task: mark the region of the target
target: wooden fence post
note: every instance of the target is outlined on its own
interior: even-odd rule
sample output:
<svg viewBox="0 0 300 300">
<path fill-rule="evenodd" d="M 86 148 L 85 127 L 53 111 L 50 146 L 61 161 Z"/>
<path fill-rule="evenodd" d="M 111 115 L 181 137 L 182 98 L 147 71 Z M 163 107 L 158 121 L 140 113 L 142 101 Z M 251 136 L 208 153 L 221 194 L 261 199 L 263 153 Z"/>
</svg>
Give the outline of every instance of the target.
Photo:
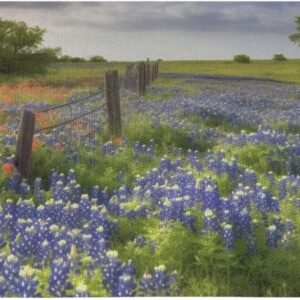
<svg viewBox="0 0 300 300">
<path fill-rule="evenodd" d="M 151 63 L 147 62 L 146 67 L 146 85 L 150 85 L 151 80 L 150 77 L 151 73 L 150 72 L 150 64 Z"/>
<path fill-rule="evenodd" d="M 138 66 L 138 81 L 139 91 L 139 95 L 145 95 L 146 91 L 146 69 L 145 64 L 144 62 L 140 62 Z"/>
<path fill-rule="evenodd" d="M 159 65 L 157 61 L 155 64 L 155 79 L 159 78 L 158 77 L 159 71 Z"/>
<path fill-rule="evenodd" d="M 124 88 L 126 89 L 130 89 L 134 90 L 136 85 L 136 83 L 134 71 L 134 65 L 132 64 L 130 64 L 126 66 L 125 74 L 124 79 Z"/>
<path fill-rule="evenodd" d="M 35 126 L 35 114 L 28 110 L 24 110 L 22 118 L 20 125 L 18 136 L 16 150 L 16 158 L 15 165 L 18 171 L 18 175 L 20 182 L 24 178 L 28 178 L 29 174 L 29 168 L 30 164 L 29 164 L 31 156 L 32 150 L 32 145 Z"/>
<path fill-rule="evenodd" d="M 121 122 L 120 102 L 119 89 L 119 85 L 118 72 L 116 71 L 109 71 L 105 73 L 106 93 L 107 102 L 108 118 L 108 122 L 110 133 L 113 135 L 120 135 L 122 127 Z"/>
</svg>

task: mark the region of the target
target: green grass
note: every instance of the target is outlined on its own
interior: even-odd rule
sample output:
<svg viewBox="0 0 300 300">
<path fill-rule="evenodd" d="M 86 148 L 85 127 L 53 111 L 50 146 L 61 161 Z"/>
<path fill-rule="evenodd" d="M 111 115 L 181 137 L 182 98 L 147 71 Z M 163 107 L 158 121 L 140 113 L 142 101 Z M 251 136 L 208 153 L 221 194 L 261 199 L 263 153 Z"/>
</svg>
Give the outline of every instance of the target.
<svg viewBox="0 0 300 300">
<path fill-rule="evenodd" d="M 169 78 L 163 77 L 159 77 L 155 80 L 154 85 L 156 86 L 168 89 L 179 88 L 180 88 L 183 93 L 188 94 L 199 94 L 202 90 L 200 85 L 197 83 L 193 83 L 189 82 L 185 79 Z"/>
<path fill-rule="evenodd" d="M 214 150 L 215 151 L 222 149 L 225 151 L 227 159 L 235 157 L 240 165 L 245 168 L 249 168 L 259 174 L 266 174 L 270 171 L 274 172 L 275 175 L 281 176 L 287 173 L 286 172 L 284 161 L 284 158 L 277 155 L 276 149 L 269 145 L 263 144 L 258 145 L 249 145 L 242 147 L 231 145 L 223 145 L 215 147 Z"/>
<path fill-rule="evenodd" d="M 281 62 L 269 60 L 254 60 L 247 64 L 242 64 L 231 61 L 181 61 L 164 61 L 160 63 L 160 72 L 176 72 L 181 73 L 202 74 L 240 76 L 266 78 L 292 83 L 300 84 L 300 60 L 293 59 Z"/>
<path fill-rule="evenodd" d="M 286 61 L 260 60 L 254 60 L 247 64 L 242 64 L 227 60 L 222 60 L 206 61 L 202 60 L 194 61 L 164 61 L 159 63 L 159 72 L 175 72 L 180 73 L 203 74 L 241 76 L 267 78 L 286 82 L 300 84 L 300 60 L 296 59 L 291 59 Z M 102 85 L 105 71 L 115 69 L 119 70 L 120 74 L 123 75 L 127 62 L 109 62 L 107 63 L 98 63 L 94 64 L 86 63 L 71 63 L 55 64 L 51 66 L 46 74 L 24 75 L 10 75 L 0 74 L 0 83 L 15 82 L 19 82 L 25 80 L 30 80 L 37 81 L 46 85 L 71 87 L 80 85 L 87 81 L 93 81 L 96 86 L 98 81 Z M 157 78 L 155 85 L 167 87 L 178 86 L 182 84 L 182 80 L 173 79 Z M 202 88 L 194 84 L 190 84 L 183 87 L 187 92 L 197 93 Z"/>
<path fill-rule="evenodd" d="M 79 85 L 85 84 L 87 81 L 91 81 L 96 85 L 103 85 L 104 81 L 104 75 L 106 71 L 113 70 L 118 70 L 121 77 L 124 73 L 125 67 L 127 63 L 121 62 L 113 62 L 109 63 L 97 63 L 93 64 L 85 63 L 74 63 L 54 64 L 50 66 L 45 74 L 15 74 L 9 75 L 0 73 L 0 83 L 13 83 L 20 82 L 25 80 L 29 80 L 35 82 L 45 85 L 56 87 L 76 87 Z"/>
<path fill-rule="evenodd" d="M 224 120 L 216 118 L 212 118 L 206 119 L 201 118 L 196 115 L 192 115 L 187 116 L 183 116 L 183 118 L 199 126 L 203 127 L 218 128 L 224 132 L 229 133 L 239 133 L 243 130 L 247 133 L 256 132 L 258 128 L 258 126 L 243 124 L 234 124 Z"/>
<path fill-rule="evenodd" d="M 110 249 L 116 249 L 122 262 L 132 259 L 137 269 L 137 279 L 140 279 L 144 272 L 152 272 L 154 267 L 162 264 L 166 265 L 168 271 L 178 270 L 179 274 L 180 295 L 185 296 L 300 296 L 300 266 L 300 235 L 296 233 L 293 249 L 270 249 L 265 246 L 265 231 L 262 225 L 258 227 L 254 234 L 257 241 L 258 254 L 254 255 L 247 254 L 245 241 L 239 240 L 234 250 L 229 252 L 224 249 L 224 243 L 218 235 L 201 235 L 203 217 L 200 209 L 192 208 L 191 212 L 197 219 L 197 231 L 191 231 L 177 221 L 164 224 L 154 217 L 133 219 L 118 217 L 119 234 L 113 237 Z M 172 146 L 182 147 L 184 153 L 190 148 L 196 148 L 201 151 L 201 157 L 208 148 L 215 152 L 223 148 L 226 152 L 226 158 L 236 157 L 239 164 L 243 167 L 253 169 L 257 174 L 258 180 L 268 187 L 265 175 L 271 169 L 277 177 L 286 173 L 283 157 L 279 157 L 273 147 L 266 145 L 253 145 L 242 147 L 210 144 L 204 141 L 198 141 L 197 145 L 191 143 L 186 132 L 178 131 L 166 126 L 152 127 L 144 115 L 135 117 L 130 123 L 124 124 L 123 133 L 128 139 L 128 143 L 122 152 L 114 156 L 90 153 L 82 153 L 82 162 L 72 166 L 66 163 L 63 155 L 45 147 L 34 152 L 32 158 L 31 181 L 39 175 L 45 184 L 53 167 L 65 174 L 71 166 L 75 169 L 78 180 L 84 191 L 88 191 L 92 186 L 97 184 L 102 188 L 114 189 L 124 184 L 133 185 L 137 174 L 143 175 L 157 165 L 164 153 L 174 160 L 170 150 Z M 164 72 L 185 72 L 243 76 L 266 77 L 291 82 L 300 83 L 300 61 L 279 62 L 265 61 L 254 61 L 249 64 L 236 64 L 232 62 L 199 62 L 162 62 L 160 70 Z M 122 72 L 126 63 L 110 64 L 95 66 L 83 64 L 53 67 L 48 74 L 39 76 L 35 79 L 52 86 L 75 86 L 89 80 L 96 82 L 103 82 L 104 70 L 117 68 Z M 80 281 L 86 283 L 91 296 L 109 296 L 101 283 L 102 278 L 101 269 L 97 269 L 94 275 L 88 279 L 87 273 L 87 265 L 83 264 L 80 274 L 72 274 L 70 279 L 75 287 Z M 195 116 L 189 116 L 187 120 L 200 126 L 216 127 L 225 132 L 255 131 L 257 127 L 238 126 L 216 119 L 202 120 Z M 227 197 L 238 184 L 226 175 L 220 176 L 204 168 L 197 176 L 199 180 L 209 176 L 216 182 L 220 196 Z M 132 147 L 137 140 L 148 145 L 150 139 L 154 139 L 157 145 L 156 154 L 153 158 L 141 158 L 139 164 L 134 164 Z M 194 84 L 187 86 L 182 79 L 167 79 L 161 77 L 154 83 L 158 86 L 170 90 L 174 87 L 184 87 L 183 91 L 190 94 L 199 92 L 202 88 Z M 281 204 L 282 217 L 291 219 L 299 229 L 300 217 L 290 199 Z M 48 298 L 47 284 L 50 269 L 37 270 L 37 277 L 41 283 L 40 289 L 41 295 Z M 150 101 L 168 100 L 170 94 L 166 93 L 162 95 L 148 94 L 145 100 Z M 146 236 L 146 247 L 141 248 L 134 246 L 133 239 L 140 235 Z M 0 192 L 0 202 L 10 198 L 17 201 L 17 196 L 6 192 Z M 134 199 L 125 205 L 126 209 L 135 209 L 139 200 Z M 279 129 L 299 132 L 294 128 L 289 128 L 283 123 L 275 124 Z M 6 185 L 7 177 L 0 171 L 0 188 Z M 92 156 L 97 166 L 91 168 L 87 163 Z M 124 178 L 120 181 L 115 180 L 120 171 L 124 171 Z M 154 254 L 150 249 L 150 244 L 154 240 L 156 247 Z M 103 143 L 110 138 L 106 133 L 100 138 Z M 0 121 L 5 121 L 5 116 L 0 114 Z M 24 80 L 23 76 L 13 80 Z M 0 148 L 0 154 L 5 152 Z M 4 80 L 11 80 L 7 76 Z M 197 172 L 190 168 L 193 173 Z"/>
</svg>

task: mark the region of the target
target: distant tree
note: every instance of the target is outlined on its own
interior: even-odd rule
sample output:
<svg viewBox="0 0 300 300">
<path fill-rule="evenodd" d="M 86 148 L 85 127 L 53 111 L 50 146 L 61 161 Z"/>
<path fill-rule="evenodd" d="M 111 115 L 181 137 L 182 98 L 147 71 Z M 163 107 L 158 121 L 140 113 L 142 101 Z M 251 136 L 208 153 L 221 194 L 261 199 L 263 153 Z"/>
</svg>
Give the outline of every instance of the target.
<svg viewBox="0 0 300 300">
<path fill-rule="evenodd" d="M 250 57 L 244 54 L 238 54 L 240 55 L 235 55 L 233 60 L 235 61 L 233 62 L 244 63 L 250 63 Z"/>
<path fill-rule="evenodd" d="M 90 57 L 89 61 L 92 62 L 106 62 L 108 61 L 101 56 L 93 56 L 91 57 Z"/>
<path fill-rule="evenodd" d="M 295 20 L 296 26 L 296 30 L 297 32 L 289 36 L 289 39 L 293 42 L 298 43 L 299 47 L 300 45 L 300 16 L 298 16 L 298 18 L 297 16 Z"/>
<path fill-rule="evenodd" d="M 39 27 L 28 27 L 25 22 L 21 22 L 6 20 L 0 18 L 0 72 L 6 73 L 21 72 L 32 73 L 45 71 L 48 64 L 56 60 L 61 48 L 42 48 L 43 36 L 46 30 Z"/>
<path fill-rule="evenodd" d="M 70 62 L 85 62 L 86 60 L 84 58 L 80 57 L 71 57 Z"/>
<path fill-rule="evenodd" d="M 64 55 L 58 58 L 58 62 L 70 62 L 71 60 L 71 56 L 67 55 Z"/>
<path fill-rule="evenodd" d="M 288 59 L 282 54 L 274 54 L 273 59 L 275 61 L 284 61 Z"/>
<path fill-rule="evenodd" d="M 79 57 L 73 57 L 68 55 L 64 55 L 60 57 L 60 59 L 59 57 L 57 61 L 60 62 L 83 62 L 87 61 L 83 58 Z"/>
</svg>

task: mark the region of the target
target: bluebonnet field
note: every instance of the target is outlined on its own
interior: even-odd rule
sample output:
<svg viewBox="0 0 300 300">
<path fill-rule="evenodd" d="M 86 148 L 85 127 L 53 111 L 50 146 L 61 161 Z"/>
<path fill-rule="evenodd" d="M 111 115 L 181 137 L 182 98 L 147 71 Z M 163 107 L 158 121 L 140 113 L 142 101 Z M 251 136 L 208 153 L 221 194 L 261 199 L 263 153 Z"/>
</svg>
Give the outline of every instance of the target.
<svg viewBox="0 0 300 300">
<path fill-rule="evenodd" d="M 122 91 L 122 104 L 124 116 L 123 136 L 110 138 L 106 130 L 88 134 L 105 120 L 101 113 L 81 119 L 80 124 L 66 126 L 37 134 L 34 141 L 31 176 L 28 181 L 17 184 L 13 176 L 14 153 L 20 114 L 24 107 L 37 111 L 50 105 L 42 102 L 29 102 L 23 105 L 5 104 L 0 106 L 2 121 L 0 156 L 3 171 L 0 175 L 0 295 L 24 297 L 43 296 L 193 296 L 300 296 L 300 118 L 300 86 L 265 80 L 175 74 L 165 74 L 149 88 L 146 98 L 140 98 L 127 91 Z M 93 103 L 63 110 L 55 117 L 62 120 L 67 114 L 75 115 L 93 107 Z"/>
</svg>

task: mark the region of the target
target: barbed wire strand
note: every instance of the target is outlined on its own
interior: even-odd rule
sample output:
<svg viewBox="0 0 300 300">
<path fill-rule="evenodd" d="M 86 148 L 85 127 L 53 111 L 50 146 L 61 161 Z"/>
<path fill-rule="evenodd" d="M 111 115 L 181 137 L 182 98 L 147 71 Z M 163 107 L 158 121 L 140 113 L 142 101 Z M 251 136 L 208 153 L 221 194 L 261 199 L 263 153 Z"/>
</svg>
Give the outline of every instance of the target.
<svg viewBox="0 0 300 300">
<path fill-rule="evenodd" d="M 102 128 L 103 126 L 104 125 L 108 123 L 108 119 L 107 119 L 104 121 L 99 125 L 95 128 L 93 129 L 85 135 L 84 134 L 83 138 L 89 137 L 88 136 L 93 133 L 96 135 L 96 131 Z"/>
<path fill-rule="evenodd" d="M 57 124 L 50 126 L 42 128 L 35 130 L 35 133 L 37 133 L 44 130 L 48 130 L 51 129 L 65 125 L 69 123 L 71 123 L 79 119 L 84 116 L 91 114 L 101 109 L 106 105 L 104 104 L 99 107 L 94 109 L 91 111 L 85 112 L 76 116 L 73 118 Z"/>
<path fill-rule="evenodd" d="M 41 110 L 40 110 L 36 112 L 44 113 L 52 110 L 56 110 L 56 109 L 68 106 L 74 104 L 79 103 L 83 101 L 87 101 L 87 99 L 95 97 L 101 94 L 106 89 L 103 89 L 99 91 L 98 92 L 93 94 L 76 100 L 69 102 L 68 102 L 54 106 Z M 93 100 L 96 101 L 96 99 Z"/>
</svg>

